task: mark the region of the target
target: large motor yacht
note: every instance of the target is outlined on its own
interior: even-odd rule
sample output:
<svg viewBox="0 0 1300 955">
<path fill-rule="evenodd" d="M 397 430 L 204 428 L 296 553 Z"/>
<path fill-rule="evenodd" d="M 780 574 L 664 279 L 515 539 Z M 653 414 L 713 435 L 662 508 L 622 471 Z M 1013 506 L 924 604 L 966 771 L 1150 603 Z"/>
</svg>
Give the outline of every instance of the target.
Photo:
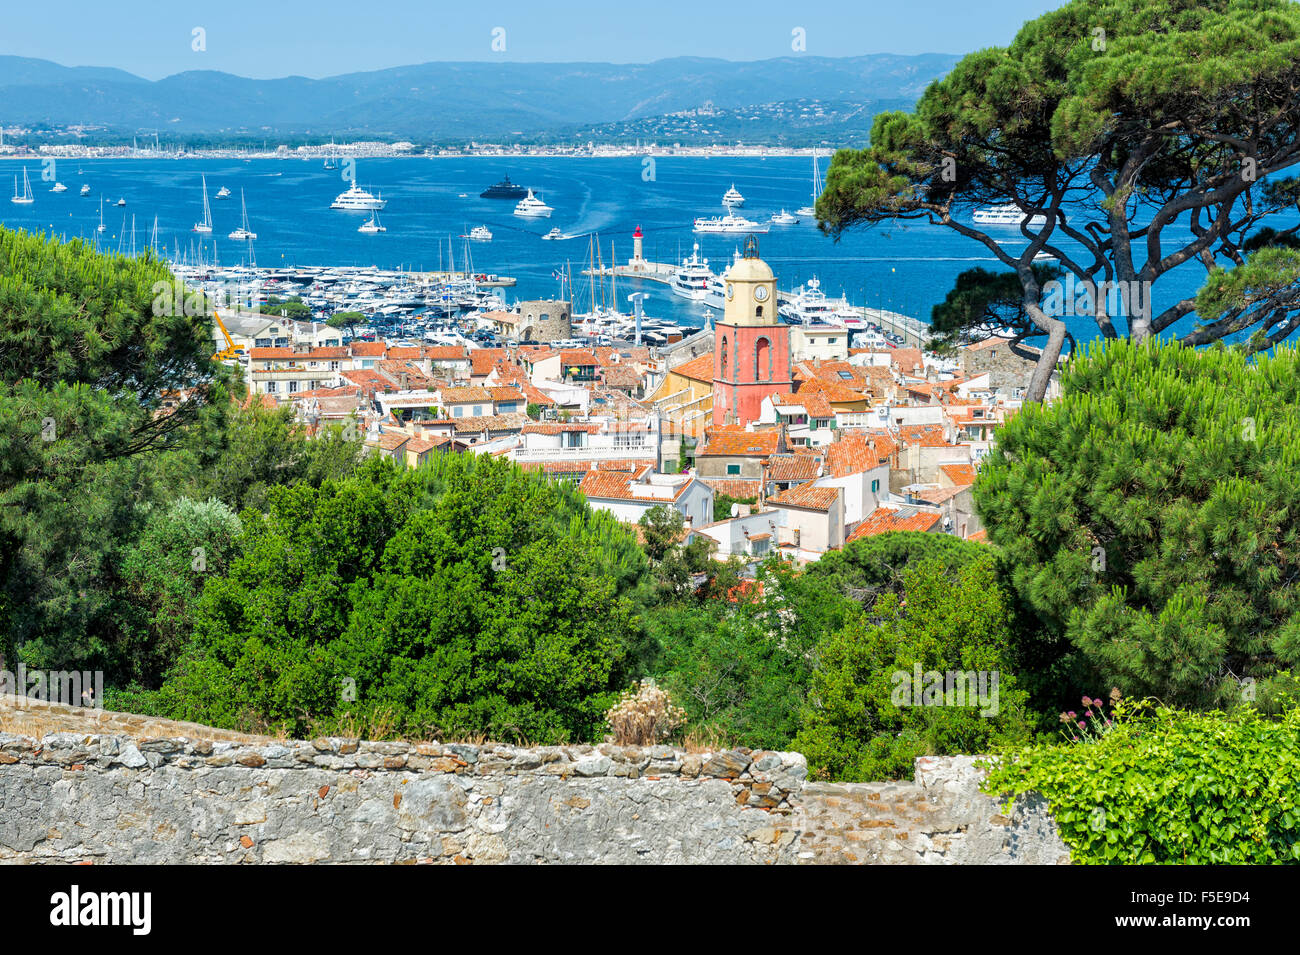
<svg viewBox="0 0 1300 955">
<path fill-rule="evenodd" d="M 974 223 L 985 225 L 1002 225 L 1019 226 L 1024 223 L 1031 227 L 1040 227 L 1046 224 L 1046 216 L 1039 214 L 1030 216 L 1013 203 L 984 209 L 978 209 L 973 214 Z"/>
<path fill-rule="evenodd" d="M 353 182 L 350 188 L 335 199 L 329 208 L 353 211 L 370 211 L 381 210 L 386 207 L 386 201 L 376 194 L 372 194 Z"/>
<path fill-rule="evenodd" d="M 554 210 L 534 195 L 530 188 L 525 198 L 516 205 L 513 215 L 524 217 L 550 217 Z"/>
</svg>

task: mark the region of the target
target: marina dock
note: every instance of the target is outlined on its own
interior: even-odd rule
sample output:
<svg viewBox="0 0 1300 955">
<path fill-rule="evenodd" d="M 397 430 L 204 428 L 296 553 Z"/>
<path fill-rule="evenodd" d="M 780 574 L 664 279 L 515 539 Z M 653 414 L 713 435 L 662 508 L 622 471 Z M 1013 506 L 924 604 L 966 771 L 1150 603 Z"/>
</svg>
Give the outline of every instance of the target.
<svg viewBox="0 0 1300 955">
<path fill-rule="evenodd" d="M 917 318 L 892 311 L 866 307 L 854 306 L 855 310 L 861 313 L 865 321 L 876 324 L 883 330 L 902 337 L 907 347 L 923 347 L 930 337 L 930 327 Z M 680 267 L 672 264 L 643 260 L 634 265 L 621 265 L 582 270 L 581 274 L 589 277 L 642 280 L 670 286 L 673 276 Z M 789 304 L 797 293 L 777 290 L 778 304 Z"/>
</svg>

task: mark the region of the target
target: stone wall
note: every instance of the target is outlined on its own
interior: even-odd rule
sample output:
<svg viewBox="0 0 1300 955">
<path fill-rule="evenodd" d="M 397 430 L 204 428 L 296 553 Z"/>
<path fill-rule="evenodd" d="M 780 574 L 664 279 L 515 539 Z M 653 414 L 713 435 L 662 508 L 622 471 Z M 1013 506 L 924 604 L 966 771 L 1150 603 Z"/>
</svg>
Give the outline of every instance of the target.
<svg viewBox="0 0 1300 955">
<path fill-rule="evenodd" d="M 801 754 L 742 750 L 693 754 L 670 748 L 546 747 L 360 741 L 336 738 L 301 741 L 243 741 L 58 733 L 36 738 L 0 733 L 0 861 L 147 863 L 366 862 L 417 863 L 848 863 L 1059 862 L 1069 857 L 1044 809 L 1030 802 L 1004 817 L 995 801 L 981 794 L 971 757 L 920 760 L 916 783 L 808 784 Z"/>
<path fill-rule="evenodd" d="M 262 743 L 66 734 L 48 734 L 42 740 L 0 733 L 0 859 L 128 863 L 251 862 L 773 863 L 794 861 L 795 830 L 776 831 L 772 821 L 793 814 L 792 798 L 801 790 L 806 769 L 800 754 L 735 751 L 697 755 L 662 747 L 514 747 L 324 739 Z"/>
<path fill-rule="evenodd" d="M 184 737 L 193 739 L 254 741 L 267 738 L 212 727 L 200 724 L 63 704 L 9 694 L 0 694 L 0 732 L 37 737 L 56 732 L 112 734 L 135 737 Z"/>
<path fill-rule="evenodd" d="M 979 791 L 980 771 L 975 768 L 976 756 L 917 759 L 913 782 L 877 782 L 850 784 L 808 783 L 801 792 L 800 813 L 793 823 L 800 828 L 797 861 L 806 864 L 1068 864 L 1069 856 L 1041 799 L 1018 800 L 1006 816 L 999 801 Z"/>
</svg>

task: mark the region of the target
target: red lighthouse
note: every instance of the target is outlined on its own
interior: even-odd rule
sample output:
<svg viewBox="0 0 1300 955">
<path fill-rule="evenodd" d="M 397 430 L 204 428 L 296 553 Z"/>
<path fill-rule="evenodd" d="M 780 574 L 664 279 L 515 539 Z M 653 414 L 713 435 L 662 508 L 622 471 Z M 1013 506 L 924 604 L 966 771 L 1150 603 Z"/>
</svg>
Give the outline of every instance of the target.
<svg viewBox="0 0 1300 955">
<path fill-rule="evenodd" d="M 769 266 L 759 258 L 757 240 L 752 234 L 746 241 L 743 255 L 723 276 L 726 298 L 723 317 L 715 326 L 715 344 L 712 419 L 714 425 L 745 425 L 759 419 L 762 401 L 767 395 L 793 392 L 788 327 L 778 320 L 775 277 Z"/>
</svg>

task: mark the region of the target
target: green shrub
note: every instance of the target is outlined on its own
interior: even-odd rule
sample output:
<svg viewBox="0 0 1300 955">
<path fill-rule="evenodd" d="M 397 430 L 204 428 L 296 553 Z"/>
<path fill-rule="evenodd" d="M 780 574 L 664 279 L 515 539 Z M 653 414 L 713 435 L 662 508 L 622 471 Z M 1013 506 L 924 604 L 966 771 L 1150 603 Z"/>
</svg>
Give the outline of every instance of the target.
<svg viewBox="0 0 1300 955">
<path fill-rule="evenodd" d="M 226 575 L 209 580 L 197 608 L 193 643 L 158 695 L 169 716 L 239 729 L 281 731 L 297 736 L 365 726 L 367 735 L 468 737 L 557 742 L 596 739 L 616 687 L 627 685 L 618 669 L 635 626 L 619 590 L 618 555 L 632 535 L 574 507 L 567 491 L 504 461 L 449 454 L 427 468 L 409 472 L 373 458 L 345 481 L 272 489 L 266 516 L 246 510 L 239 552 Z"/>
<path fill-rule="evenodd" d="M 1232 712 L 1191 712 L 1149 703 L 1117 707 L 1114 723 L 1097 738 L 1082 742 L 1039 745 L 1007 752 L 992 767 L 983 788 L 989 793 L 1013 796 L 1034 792 L 1042 794 L 1076 863 L 1256 864 L 1300 861 L 1300 708 L 1292 707 L 1275 719 L 1244 707 Z"/>
<path fill-rule="evenodd" d="M 992 556 L 983 552 L 964 561 L 955 569 L 940 556 L 917 560 L 905 567 L 899 589 L 876 598 L 869 610 L 817 645 L 817 667 L 812 676 L 809 700 L 792 747 L 806 755 L 813 778 L 856 781 L 886 778 L 910 778 L 916 756 L 983 752 L 996 742 L 1027 738 L 1023 692 L 1009 670 L 1010 636 L 1006 598 L 995 580 Z M 952 695 L 933 696 L 937 676 L 953 674 Z M 957 680 L 956 674 L 975 674 L 975 686 Z"/>
</svg>

